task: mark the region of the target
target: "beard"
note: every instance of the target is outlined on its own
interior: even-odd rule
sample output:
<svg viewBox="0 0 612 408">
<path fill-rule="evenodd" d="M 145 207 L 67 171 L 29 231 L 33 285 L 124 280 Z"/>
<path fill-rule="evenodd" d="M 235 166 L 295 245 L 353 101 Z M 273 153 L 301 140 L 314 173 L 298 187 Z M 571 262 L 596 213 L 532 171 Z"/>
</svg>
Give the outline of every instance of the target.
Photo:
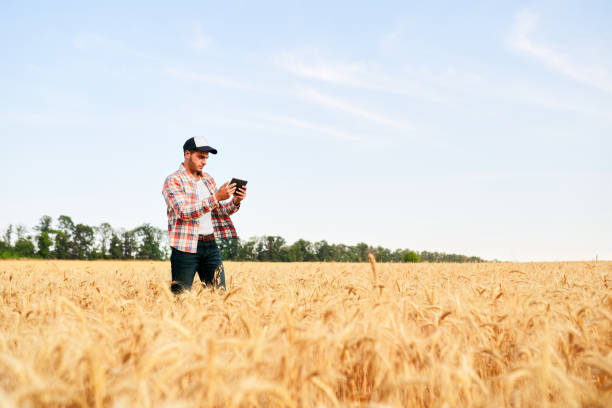
<svg viewBox="0 0 612 408">
<path fill-rule="evenodd" d="M 194 172 L 198 175 L 201 176 L 201 170 L 200 170 L 198 165 L 190 158 L 188 164 L 190 168 L 190 170 Z"/>
</svg>

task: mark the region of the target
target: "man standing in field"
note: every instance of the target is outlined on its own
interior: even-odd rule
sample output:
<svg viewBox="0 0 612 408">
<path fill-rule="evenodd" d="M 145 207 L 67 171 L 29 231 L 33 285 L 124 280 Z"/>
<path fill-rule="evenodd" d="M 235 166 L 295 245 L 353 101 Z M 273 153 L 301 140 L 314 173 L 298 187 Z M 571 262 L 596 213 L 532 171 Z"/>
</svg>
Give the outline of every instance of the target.
<svg viewBox="0 0 612 408">
<path fill-rule="evenodd" d="M 162 193 L 167 205 L 169 240 L 172 251 L 171 255 L 172 293 L 178 293 L 191 288 L 196 271 L 202 283 L 225 289 L 225 278 L 221 255 L 215 239 L 237 239 L 237 233 L 229 216 L 238 211 L 241 202 L 246 196 L 246 186 L 236 193 L 234 184 L 224 183 L 218 190 L 212 176 L 202 172 L 210 153 L 217 154 L 217 150 L 210 146 L 204 137 L 194 137 L 187 140 L 183 146 L 184 160 L 177 171 L 168 176 L 165 180 Z M 223 202 L 232 196 L 231 201 Z"/>
</svg>

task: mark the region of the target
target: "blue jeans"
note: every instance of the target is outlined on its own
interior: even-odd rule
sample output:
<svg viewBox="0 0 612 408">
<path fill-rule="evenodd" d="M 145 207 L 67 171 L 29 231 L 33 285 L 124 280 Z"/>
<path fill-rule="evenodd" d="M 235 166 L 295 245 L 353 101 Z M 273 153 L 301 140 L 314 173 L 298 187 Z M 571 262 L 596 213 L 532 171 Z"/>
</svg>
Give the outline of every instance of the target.
<svg viewBox="0 0 612 408">
<path fill-rule="evenodd" d="M 171 291 L 176 294 L 181 293 L 182 291 L 191 289 L 195 274 L 197 272 L 201 282 L 205 285 L 213 285 L 217 288 L 221 288 L 225 289 L 225 281 L 224 270 L 220 251 L 215 241 L 198 241 L 197 249 L 196 253 L 183 252 L 172 248 L 171 258 L 170 256 L 172 278 Z"/>
</svg>

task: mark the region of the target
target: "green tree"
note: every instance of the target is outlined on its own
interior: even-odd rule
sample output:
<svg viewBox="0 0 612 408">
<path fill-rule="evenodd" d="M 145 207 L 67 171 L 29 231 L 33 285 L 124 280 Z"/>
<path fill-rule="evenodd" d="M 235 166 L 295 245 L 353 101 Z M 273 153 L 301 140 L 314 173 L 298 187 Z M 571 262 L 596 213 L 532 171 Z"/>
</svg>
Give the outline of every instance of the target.
<svg viewBox="0 0 612 408">
<path fill-rule="evenodd" d="M 134 230 L 134 234 L 140 242 L 140 244 L 137 250 L 137 258 L 142 259 L 161 260 L 164 258 L 164 254 L 161 248 L 161 244 L 163 231 L 149 224 L 144 224 Z"/>
<path fill-rule="evenodd" d="M 28 235 L 27 230 L 24 226 L 18 225 L 16 229 L 17 236 L 17 240 L 14 247 L 14 252 L 17 257 L 35 257 L 35 248 L 34 244 L 31 240 L 31 237 Z"/>
<path fill-rule="evenodd" d="M 75 228 L 74 223 L 70 217 L 65 215 L 60 215 L 57 222 L 58 226 L 57 230 L 55 232 L 55 256 L 59 259 L 73 259 L 76 257 L 74 244 L 73 241 L 73 236 Z"/>
<path fill-rule="evenodd" d="M 74 257 L 77 259 L 91 259 L 93 253 L 94 245 L 94 231 L 92 227 L 87 225 L 81 224 L 80 223 L 75 226 L 74 231 L 73 244 L 74 242 Z"/>
<path fill-rule="evenodd" d="M 352 248 L 344 244 L 335 244 L 331 247 L 333 247 L 334 255 L 334 259 L 339 262 L 354 262 L 352 254 Z"/>
<path fill-rule="evenodd" d="M 64 215 L 60 215 L 58 218 L 58 229 L 66 233 L 71 233 L 75 230 L 75 225 L 71 217 Z"/>
<path fill-rule="evenodd" d="M 16 241 L 14 248 L 14 252 L 17 257 L 26 257 L 31 258 L 35 256 L 35 247 L 33 243 L 27 238 L 21 238 Z"/>
<path fill-rule="evenodd" d="M 101 224 L 97 227 L 95 229 L 96 234 L 98 235 L 98 239 L 100 244 L 99 249 L 100 257 L 106 260 L 109 256 L 109 248 L 110 242 L 112 238 L 113 232 L 114 232 L 112 226 L 106 222 Z"/>
<path fill-rule="evenodd" d="M 380 246 L 378 246 L 374 252 L 376 260 L 379 262 L 391 262 L 392 260 L 392 255 L 391 251 L 387 248 L 384 248 Z"/>
<path fill-rule="evenodd" d="M 17 225 L 16 229 L 17 239 L 18 240 L 20 240 L 27 239 L 28 233 L 27 229 L 25 226 L 21 225 Z"/>
<path fill-rule="evenodd" d="M 240 260 L 241 246 L 241 242 L 237 239 L 222 239 L 218 241 L 220 250 L 222 255 L 222 259 L 233 261 Z"/>
<path fill-rule="evenodd" d="M 3 235 L 3 241 L 6 246 L 6 247 L 10 248 L 12 246 L 12 242 L 13 226 L 14 225 L 10 224 L 9 225 L 6 229 Z"/>
<path fill-rule="evenodd" d="M 402 262 L 401 256 L 402 254 L 402 250 L 400 249 L 395 249 L 391 254 L 391 262 Z"/>
<path fill-rule="evenodd" d="M 37 240 L 38 254 L 42 259 L 50 259 L 53 253 L 51 249 L 53 242 L 48 232 L 42 232 L 37 236 Z"/>
<path fill-rule="evenodd" d="M 353 257 L 352 261 L 355 262 L 367 262 L 368 260 L 368 255 L 371 251 L 372 252 L 370 247 L 365 243 L 361 242 L 354 246 L 352 251 L 353 253 Z"/>
<path fill-rule="evenodd" d="M 36 237 L 36 241 L 38 249 L 38 255 L 42 258 L 46 259 L 50 258 L 52 254 L 51 247 L 53 244 L 50 234 L 52 231 L 51 227 L 52 219 L 50 216 L 45 215 L 40 218 L 39 223 L 34 229 L 40 233 Z"/>
<path fill-rule="evenodd" d="M 312 248 L 312 244 L 308 241 L 303 239 L 300 239 L 287 248 L 287 253 L 288 261 L 295 262 L 295 261 L 300 262 L 304 261 L 308 262 L 317 260 L 316 254 Z"/>
<path fill-rule="evenodd" d="M 420 260 L 419 256 L 415 251 L 407 250 L 403 253 L 402 257 L 402 261 L 405 262 L 420 262 Z"/>
<path fill-rule="evenodd" d="M 333 246 L 329 244 L 326 240 L 321 240 L 323 241 L 316 242 L 313 246 L 314 251 L 316 255 L 317 261 L 323 262 L 334 261 L 334 250 Z"/>
<path fill-rule="evenodd" d="M 2 255 L 9 252 L 11 248 L 7 246 L 3 240 L 0 240 L 0 257 L 1 259 Z M 8 256 L 8 255 L 9 254 L 5 255 Z"/>
<path fill-rule="evenodd" d="M 45 215 L 40 218 L 39 223 L 34 229 L 40 232 L 49 232 L 51 231 L 52 217 L 48 216 L 49 215 Z"/>
<path fill-rule="evenodd" d="M 243 261 L 253 261 L 257 260 L 257 251 L 256 253 L 257 240 L 256 238 L 252 238 L 244 242 L 240 241 L 240 248 L 238 258 L 238 260 Z"/>
<path fill-rule="evenodd" d="M 111 236 L 111 237 L 109 245 L 109 255 L 110 259 L 121 259 L 123 255 L 122 242 L 122 241 L 118 235 L 114 232 L 113 232 Z"/>
<path fill-rule="evenodd" d="M 276 236 L 264 236 L 258 243 L 256 248 L 257 254 L 257 260 L 262 261 L 268 261 L 275 262 L 281 260 L 281 251 L 286 241 L 282 237 Z"/>
<path fill-rule="evenodd" d="M 134 259 L 136 253 L 138 249 L 138 244 L 134 230 L 125 230 L 121 233 L 122 249 L 122 259 Z"/>
<path fill-rule="evenodd" d="M 13 227 L 11 223 L 5 230 L 0 243 L 0 258 L 5 259 L 13 257 L 14 253 L 12 245 L 12 239 Z"/>
<path fill-rule="evenodd" d="M 421 251 L 419 254 L 419 256 L 422 261 L 429 262 L 436 262 L 434 253 L 426 251 Z"/>
<path fill-rule="evenodd" d="M 71 243 L 67 234 L 63 231 L 57 230 L 55 234 L 54 252 L 57 259 L 70 259 L 72 255 Z"/>
</svg>

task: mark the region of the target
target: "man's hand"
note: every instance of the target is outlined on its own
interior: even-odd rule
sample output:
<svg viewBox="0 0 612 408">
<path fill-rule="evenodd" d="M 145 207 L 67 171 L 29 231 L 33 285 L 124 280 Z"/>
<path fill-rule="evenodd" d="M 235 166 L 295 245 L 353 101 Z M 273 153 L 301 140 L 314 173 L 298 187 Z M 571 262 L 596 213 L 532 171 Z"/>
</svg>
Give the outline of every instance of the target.
<svg viewBox="0 0 612 408">
<path fill-rule="evenodd" d="M 235 184 L 229 184 L 229 182 L 226 182 L 221 186 L 215 194 L 215 197 L 219 203 L 220 202 L 223 201 L 229 198 L 235 191 Z"/>
<path fill-rule="evenodd" d="M 245 185 L 244 187 L 234 193 L 234 196 L 233 201 L 235 205 L 239 205 L 242 200 L 246 197 L 246 191 L 247 187 Z"/>
</svg>

